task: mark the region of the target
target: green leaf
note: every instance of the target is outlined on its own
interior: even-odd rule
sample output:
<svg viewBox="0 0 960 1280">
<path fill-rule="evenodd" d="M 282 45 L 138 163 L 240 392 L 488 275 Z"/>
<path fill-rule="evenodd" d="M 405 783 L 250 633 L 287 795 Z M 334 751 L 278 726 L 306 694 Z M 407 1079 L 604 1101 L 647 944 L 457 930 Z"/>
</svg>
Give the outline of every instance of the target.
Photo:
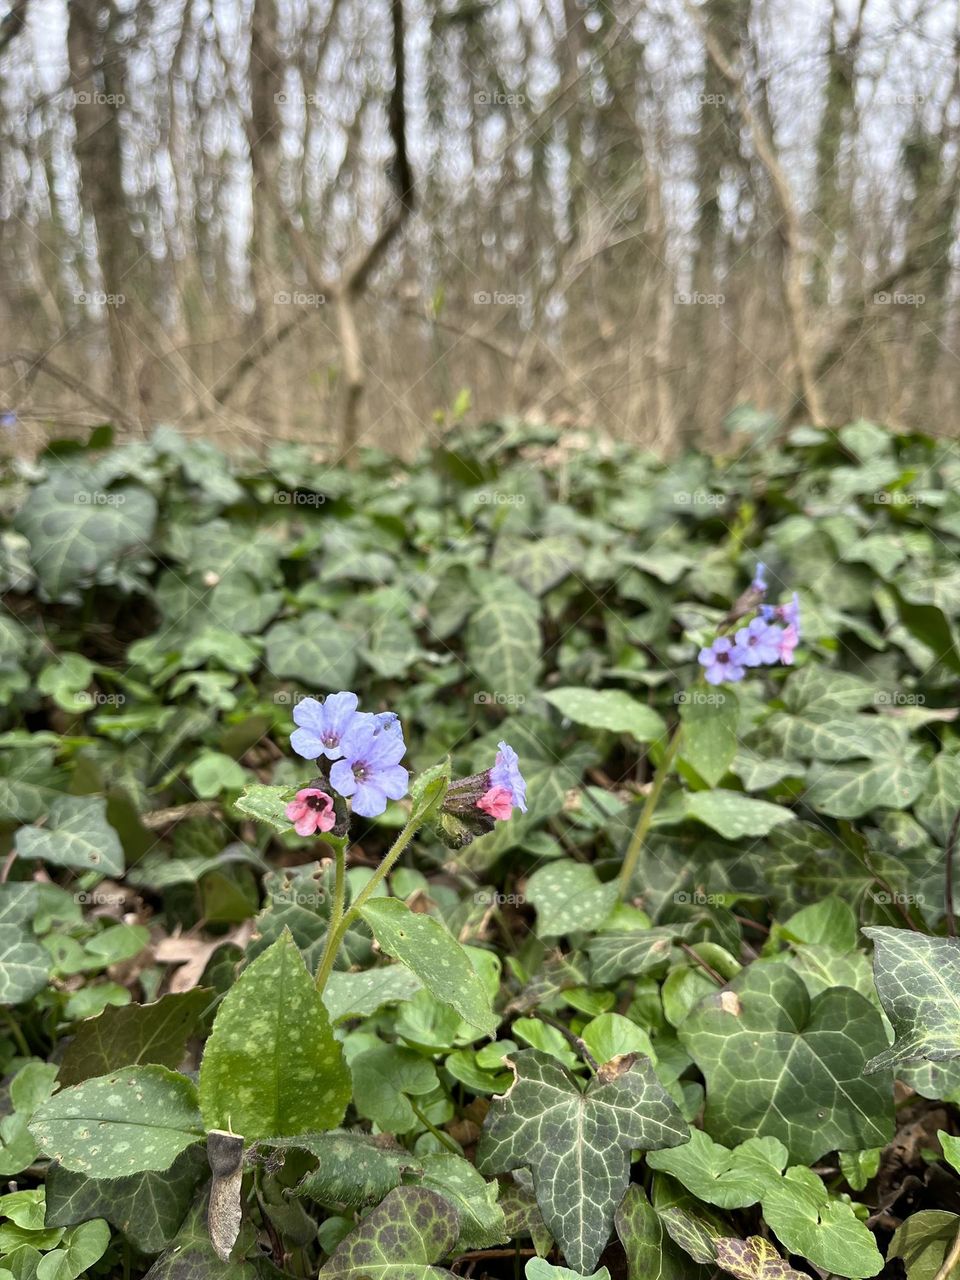
<svg viewBox="0 0 960 1280">
<path fill-rule="evenodd" d="M 581 1277 L 580 1273 L 572 1271 L 565 1267 L 554 1265 L 539 1256 L 528 1259 L 525 1268 L 525 1274 L 526 1280 L 610 1280 L 610 1274 L 608 1268 L 604 1266 L 588 1277 Z"/>
<path fill-rule="evenodd" d="M 664 964 L 669 960 L 674 940 L 683 937 L 690 926 L 679 925 L 661 926 L 624 932 L 617 931 L 598 935 L 587 942 L 587 949 L 591 962 L 591 980 L 598 985 L 610 985 L 625 976 L 638 977 Z"/>
<path fill-rule="evenodd" d="M 334 1128 L 341 1122 L 352 1090 L 340 1043 L 333 1036 L 329 1015 L 290 933 L 286 932 L 246 968 L 220 1005 L 200 1068 L 200 1103 L 206 1127 L 226 1129 L 242 1134 L 246 1141 Z"/>
<path fill-rule="evenodd" d="M 487 1248 L 508 1242 L 504 1213 L 498 1202 L 498 1185 L 496 1181 L 487 1182 L 472 1164 L 461 1156 L 452 1153 L 440 1152 L 424 1155 L 421 1160 L 421 1171 L 413 1176 L 417 1185 L 433 1189 L 449 1200 L 458 1213 L 460 1232 L 456 1247 L 458 1252 Z"/>
<path fill-rule="evenodd" d="M 368 1214 L 354 1231 L 339 1244 L 318 1274 L 326 1280 L 449 1280 L 450 1272 L 431 1265 L 450 1252 L 456 1244 L 459 1232 L 458 1213 L 445 1197 L 427 1188 L 404 1186 L 391 1191 L 377 1208 Z"/>
<path fill-rule="evenodd" d="M 292 825 L 285 812 L 287 804 L 294 799 L 296 789 L 292 787 L 272 786 L 261 784 L 248 784 L 232 804 L 240 814 L 268 824 L 276 831 L 288 832 L 292 829 Z"/>
<path fill-rule="evenodd" d="M 793 819 L 794 815 L 790 809 L 752 798 L 735 791 L 713 790 L 686 794 L 684 800 L 686 814 L 708 826 L 726 839 L 735 840 L 745 837 L 766 835 L 775 827 Z"/>
<path fill-rule="evenodd" d="M 180 1154 L 167 1171 L 161 1172 L 144 1172 L 123 1178 L 93 1179 L 52 1164 L 46 1174 L 46 1225 L 68 1227 L 95 1217 L 104 1218 L 120 1230 L 138 1252 L 152 1255 L 161 1252 L 175 1237 L 190 1207 L 199 1181 L 208 1171 L 205 1155 L 198 1147 L 191 1147 Z"/>
<path fill-rule="evenodd" d="M 894 1233 L 887 1251 L 888 1260 L 900 1258 L 903 1262 L 908 1280 L 936 1280 L 960 1230 L 960 1216 L 946 1211 L 924 1210 L 912 1214 L 904 1220 Z M 948 1280 L 960 1280 L 960 1264 L 950 1269 Z"/>
<path fill-rule="evenodd" d="M 396 898 L 369 899 L 361 910 L 362 917 L 369 926 L 382 950 L 407 965 L 439 1000 L 451 1005 L 472 1026 L 485 1033 L 494 1034 L 500 1021 L 492 1010 L 488 993 L 465 951 L 443 924 L 431 916 L 414 912 Z"/>
<path fill-rule="evenodd" d="M 246 770 L 231 757 L 221 752 L 207 751 L 198 756 L 187 769 L 187 774 L 191 787 L 199 798 L 213 798 L 225 791 L 233 791 L 244 787 L 248 776 Z"/>
<path fill-rule="evenodd" d="M 317 1134 L 302 1135 L 269 1145 L 280 1149 L 301 1148 L 317 1159 L 317 1168 L 306 1174 L 295 1191 L 323 1205 L 340 1203 L 357 1206 L 381 1201 L 388 1192 L 400 1184 L 404 1171 L 418 1166 L 417 1158 L 386 1135 L 372 1135 L 356 1131 L 336 1131 Z"/>
<path fill-rule="evenodd" d="M 96 1178 L 115 1178 L 146 1171 L 167 1169 L 181 1152 L 205 1136 L 194 1085 L 185 1077 L 160 1066 L 129 1067 L 60 1091 L 37 1109 L 28 1128 L 44 1153 L 68 1170 Z"/>
<path fill-rule="evenodd" d="M 896 1039 L 891 1047 L 884 1046 L 867 1064 L 866 1071 L 873 1072 L 920 1060 L 940 1061 L 960 1055 L 960 942 L 953 938 L 930 937 L 910 930 L 875 926 L 862 931 L 874 942 L 874 979 L 881 1003 L 893 1027 Z"/>
<path fill-rule="evenodd" d="M 0 1005 L 15 1005 L 27 1001 L 44 988 L 53 964 L 48 951 L 34 940 L 31 934 L 17 924 L 0 924 Z"/>
<path fill-rule="evenodd" d="M 524 538 L 506 534 L 498 540 L 493 553 L 492 564 L 494 569 L 509 576 L 536 596 L 544 595 L 573 572 L 582 557 L 583 549 L 576 538 L 563 534 L 534 538 Z"/>
<path fill-rule="evenodd" d="M 381 1131 L 397 1134 L 408 1132 L 418 1126 L 419 1120 L 406 1096 L 427 1096 L 437 1089 L 439 1081 L 432 1063 L 411 1049 L 384 1044 L 365 1050 L 354 1057 L 350 1065 L 353 1081 L 353 1092 L 357 1109 L 362 1116 L 373 1121 Z"/>
<path fill-rule="evenodd" d="M 333 616 L 322 611 L 309 611 L 299 618 L 274 624 L 266 634 L 265 664 L 274 677 L 297 679 L 310 689 L 332 692 L 351 687 L 357 664 L 357 636 L 341 626 Z"/>
<path fill-rule="evenodd" d="M 628 1280 L 691 1280 L 691 1274 L 700 1274 L 691 1264 L 690 1259 L 670 1238 L 660 1218 L 651 1205 L 642 1187 L 633 1183 L 628 1188 L 616 1212 L 615 1226 L 627 1258 Z"/>
<path fill-rule="evenodd" d="M 471 671 L 484 690 L 499 699 L 514 699 L 527 696 L 533 690 L 540 668 L 541 643 L 539 605 L 535 599 L 509 577 L 490 573 L 478 574 L 474 578 L 478 604 L 471 614 L 466 631 L 466 660 Z"/>
<path fill-rule="evenodd" d="M 79 797 L 63 795 L 53 799 L 50 804 L 45 825 L 24 827 L 17 832 L 15 846 L 19 857 L 42 859 L 50 864 L 80 870 L 94 870 L 105 876 L 122 876 L 124 869 L 123 849 L 116 832 L 106 819 L 106 800 L 100 797 Z"/>
<path fill-rule="evenodd" d="M 335 971 L 330 974 L 323 991 L 323 1000 L 334 1023 L 350 1018 L 369 1018 L 386 1006 L 411 1000 L 422 988 L 421 980 L 403 964 L 392 964 L 357 972 L 345 972 Z"/>
<path fill-rule="evenodd" d="M 688 1131 L 670 1098 L 660 1084 L 648 1059 L 628 1056 L 606 1064 L 582 1092 L 573 1077 L 558 1062 L 535 1050 L 524 1050 L 511 1061 L 516 1079 L 506 1094 L 491 1102 L 477 1154 L 477 1165 L 482 1173 L 508 1172 L 522 1166 L 531 1168 L 537 1200 L 546 1226 L 559 1242 L 568 1263 L 583 1273 L 591 1272 L 608 1240 L 616 1208 L 628 1185 L 631 1148 L 650 1150 L 687 1141 Z"/>
<path fill-rule="evenodd" d="M 37 1280 L 75 1280 L 83 1272 L 94 1265 L 105 1253 L 110 1242 L 110 1229 L 107 1222 L 99 1218 L 75 1226 L 65 1233 L 59 1247 L 42 1258 L 37 1268 Z"/>
<path fill-rule="evenodd" d="M 537 936 L 548 938 L 563 936 L 573 932 L 592 931 L 599 927 L 610 914 L 619 898 L 617 882 L 601 884 L 592 866 L 566 859 L 550 863 L 536 870 L 527 882 L 526 897 L 537 910 Z"/>
<path fill-rule="evenodd" d="M 200 1017 L 210 1005 L 213 994 L 209 989 L 196 988 L 188 992 L 166 995 L 153 1004 L 132 1004 L 122 1007 L 109 1006 L 100 1014 L 81 1023 L 67 1048 L 62 1061 L 59 1080 L 62 1087 L 74 1085 L 92 1077 L 106 1074 L 124 1066 L 153 1063 L 176 1069 L 182 1064 L 188 1038 L 192 1035 Z"/>
<path fill-rule="evenodd" d="M 681 757 L 694 768 L 709 787 L 715 787 L 730 768 L 737 753 L 738 739 L 739 705 L 735 694 L 730 691 L 715 691 L 707 693 L 699 689 L 680 696 L 680 716 L 683 726 Z"/>
<path fill-rule="evenodd" d="M 92 705 L 92 698 L 86 692 L 96 666 L 83 656 L 75 653 L 59 654 L 56 661 L 45 665 L 37 679 L 37 687 L 40 693 L 51 696 L 59 707 L 73 713 L 89 709 Z"/>
<path fill-rule="evenodd" d="M 151 542 L 157 511 L 156 499 L 144 489 L 127 485 L 107 493 L 86 487 L 80 474 L 75 481 L 69 473 L 35 487 L 14 520 L 14 527 L 31 541 L 31 561 L 47 596 L 54 600 L 76 600 L 77 589 L 98 580 L 107 581 L 114 575 L 116 562 L 125 555 L 151 555 Z"/>
<path fill-rule="evenodd" d="M 864 997 L 847 988 L 833 988 L 811 999 L 801 978 L 783 963 L 757 961 L 740 972 L 726 988 L 707 997 L 689 1014 L 678 1030 L 680 1040 L 706 1077 L 705 1129 L 715 1140 L 731 1146 L 752 1137 L 775 1136 L 787 1145 L 793 1159 L 810 1165 L 829 1151 L 887 1144 L 893 1132 L 892 1093 L 888 1077 L 862 1078 L 866 1061 L 886 1045 L 886 1037 L 879 1013 Z"/>
<path fill-rule="evenodd" d="M 551 691 L 543 695 L 563 716 L 577 724 L 612 732 L 630 734 L 637 742 L 651 742 L 660 738 L 668 731 L 665 722 L 654 710 L 620 690 L 595 690 L 587 688 L 563 687 Z"/>
<path fill-rule="evenodd" d="M 698 1199 L 725 1209 L 743 1208 L 760 1201 L 766 1189 L 779 1179 L 788 1159 L 787 1149 L 777 1138 L 753 1138 L 731 1150 L 715 1142 L 704 1132 L 693 1128 L 688 1143 L 674 1149 L 649 1153 L 647 1159 L 648 1167 L 674 1176 Z"/>
<path fill-rule="evenodd" d="M 920 795 L 927 779 L 928 765 L 917 747 L 901 746 L 897 751 L 883 758 L 844 766 L 814 764 L 809 772 L 806 799 L 813 807 L 830 816 L 845 818 L 861 817 L 874 809 L 906 809 Z"/>
<path fill-rule="evenodd" d="M 451 769 L 448 759 L 420 773 L 414 780 L 411 787 L 411 820 L 429 821 L 435 817 L 444 801 L 450 781 Z"/>
<path fill-rule="evenodd" d="M 816 1268 L 857 1280 L 877 1275 L 885 1264 L 871 1232 L 856 1216 L 850 1204 L 831 1197 L 819 1177 L 810 1169 L 798 1166 L 788 1170 L 784 1177 L 769 1187 L 763 1195 L 763 1215 L 768 1225 L 788 1251 L 806 1257 Z"/>
<path fill-rule="evenodd" d="M 224 1262 L 217 1256 L 212 1245 L 207 1220 L 208 1197 L 204 1194 L 194 1204 L 173 1240 L 148 1271 L 144 1280 L 272 1280 L 276 1273 L 272 1268 L 266 1269 L 261 1261 L 232 1260 Z"/>
</svg>

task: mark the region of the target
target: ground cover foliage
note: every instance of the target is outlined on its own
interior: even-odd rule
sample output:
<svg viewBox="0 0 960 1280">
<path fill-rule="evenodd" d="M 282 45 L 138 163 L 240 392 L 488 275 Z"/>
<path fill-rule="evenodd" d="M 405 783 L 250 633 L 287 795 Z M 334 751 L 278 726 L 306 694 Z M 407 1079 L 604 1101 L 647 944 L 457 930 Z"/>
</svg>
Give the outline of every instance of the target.
<svg viewBox="0 0 960 1280">
<path fill-rule="evenodd" d="M 107 430 L 6 467 L 0 489 L 0 855 L 0 1174 L 0 1280 L 98 1277 L 423 1280 L 443 1276 L 734 1278 L 960 1276 L 959 969 L 951 880 L 959 798 L 960 463 L 949 443 L 857 422 L 834 432 L 798 427 L 783 441 L 744 431 L 729 456 L 658 461 L 620 443 L 570 448 L 556 431 L 503 422 L 461 432 L 407 464 L 373 452 L 349 472 L 291 445 L 244 463 L 162 428 L 146 441 L 115 445 Z M 797 592 L 800 642 L 727 680 L 715 668 L 717 635 L 733 637 L 758 607 L 789 609 Z M 357 693 L 358 717 L 325 754 L 296 733 L 324 733 L 336 693 Z"/>
</svg>

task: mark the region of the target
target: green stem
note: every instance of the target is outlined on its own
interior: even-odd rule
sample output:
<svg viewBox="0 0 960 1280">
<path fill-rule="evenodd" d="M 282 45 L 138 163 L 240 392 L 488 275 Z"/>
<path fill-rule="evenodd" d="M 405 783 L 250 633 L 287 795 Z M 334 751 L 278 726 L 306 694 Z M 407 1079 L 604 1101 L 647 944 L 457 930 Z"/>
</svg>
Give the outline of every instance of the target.
<svg viewBox="0 0 960 1280">
<path fill-rule="evenodd" d="M 681 744 L 683 729 L 682 723 L 678 723 L 669 742 L 664 755 L 657 769 L 652 783 L 626 851 L 619 878 L 620 891 L 621 897 L 625 897 L 629 891 L 635 870 L 661 794 Z"/>
<path fill-rule="evenodd" d="M 343 912 L 341 903 L 341 913 L 336 925 L 332 915 L 325 948 L 315 979 L 316 990 L 322 992 L 333 968 L 336 956 L 349 927 L 359 915 L 361 909 L 390 871 L 422 825 L 423 817 L 411 816 L 392 847 L 347 911 Z"/>
<path fill-rule="evenodd" d="M 430 1121 L 412 1098 L 407 1097 L 412 1109 L 417 1118 L 432 1135 L 446 1148 L 458 1156 L 462 1155 L 462 1149 L 445 1133 L 434 1125 Z"/>
<path fill-rule="evenodd" d="M 11 1033 L 23 1057 L 28 1058 L 33 1057 L 28 1043 L 14 1015 L 9 1010 L 4 1010 L 4 1017 L 9 1027 Z"/>
<path fill-rule="evenodd" d="M 341 840 L 335 847 L 335 874 L 334 893 L 327 933 L 326 943 L 317 974 L 317 988 L 322 991 L 333 965 L 335 958 L 334 940 L 344 915 L 346 884 L 346 840 Z"/>
</svg>

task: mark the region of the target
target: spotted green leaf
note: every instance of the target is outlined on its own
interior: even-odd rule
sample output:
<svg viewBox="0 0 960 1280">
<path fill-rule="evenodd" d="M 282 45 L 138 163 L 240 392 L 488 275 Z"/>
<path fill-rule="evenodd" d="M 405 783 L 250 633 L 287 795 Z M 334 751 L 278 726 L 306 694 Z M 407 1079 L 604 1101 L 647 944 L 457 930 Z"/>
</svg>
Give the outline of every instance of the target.
<svg viewBox="0 0 960 1280">
<path fill-rule="evenodd" d="M 563 687 L 544 694 L 545 700 L 549 702 L 567 719 L 587 727 L 628 734 L 640 743 L 654 741 L 667 732 L 665 722 L 654 710 L 621 690 L 595 690 L 587 688 Z"/>
<path fill-rule="evenodd" d="M 23 827 L 17 833 L 14 846 L 21 858 L 41 859 L 51 864 L 84 871 L 93 870 L 104 876 L 121 876 L 124 870 L 123 850 L 117 833 L 106 819 L 106 800 L 100 797 L 82 797 L 63 795 L 51 801 L 44 825 Z"/>
<path fill-rule="evenodd" d="M 553 1059 L 535 1049 L 519 1052 L 512 1061 L 515 1079 L 507 1093 L 491 1102 L 477 1155 L 477 1165 L 482 1173 L 499 1173 L 529 1166 L 544 1223 L 559 1243 L 568 1264 L 584 1274 L 593 1270 L 608 1239 L 615 1211 L 629 1181 L 630 1149 L 651 1150 L 687 1141 L 688 1128 L 658 1080 L 648 1059 L 630 1056 L 605 1064 L 583 1092 L 568 1071 Z"/>
<path fill-rule="evenodd" d="M 186 1077 L 160 1066 L 128 1067 L 60 1091 L 37 1109 L 28 1128 L 43 1152 L 69 1170 L 95 1178 L 116 1178 L 147 1171 L 168 1169 L 180 1153 L 204 1136 L 195 1087 Z"/>
<path fill-rule="evenodd" d="M 451 1251 L 456 1243 L 459 1231 L 458 1215 L 452 1204 L 437 1192 L 426 1188 L 406 1186 L 394 1189 L 336 1248 L 318 1274 L 325 1280 L 450 1280 L 450 1272 L 432 1265 Z"/>
<path fill-rule="evenodd" d="M 890 927 L 873 927 L 863 931 L 874 943 L 874 979 L 880 1000 L 895 1032 L 895 1043 L 890 1047 L 884 1046 L 867 1064 L 867 1072 L 873 1072 L 919 1060 L 940 1061 L 960 1055 L 960 943 L 956 939 L 927 936 L 910 930 Z"/>
<path fill-rule="evenodd" d="M 342 1120 L 351 1092 L 351 1081 L 339 1043 L 334 1038 L 328 1012 L 290 934 L 286 933 L 253 961 L 224 998 L 205 1049 L 200 1071 L 200 1105 L 207 1128 L 230 1129 L 248 1140 L 335 1128 Z"/>
<path fill-rule="evenodd" d="M 333 971 L 329 976 L 323 992 L 323 999 L 334 1023 L 349 1018 L 370 1017 L 385 1006 L 411 1000 L 422 988 L 421 980 L 403 964 L 390 964 L 358 972 Z"/>
<path fill-rule="evenodd" d="M 362 907 L 361 914 L 383 950 L 409 967 L 438 999 L 452 1006 L 472 1026 L 485 1033 L 494 1033 L 499 1021 L 492 1009 L 487 991 L 465 951 L 445 926 L 432 916 L 413 912 L 406 904 L 394 898 L 373 898 Z"/>
<path fill-rule="evenodd" d="M 248 784 L 233 803 L 233 807 L 244 816 L 266 823 L 274 829 L 281 832 L 290 832 L 292 825 L 285 812 L 287 804 L 294 798 L 295 789 L 291 787 L 274 786 L 261 784 Z"/>
<path fill-rule="evenodd" d="M 792 819 L 794 815 L 790 809 L 750 797 L 735 791 L 715 790 L 686 793 L 684 810 L 687 816 L 695 819 L 717 832 L 726 839 L 734 840 L 749 836 L 766 835 L 775 827 Z"/>
<path fill-rule="evenodd" d="M 680 705 L 680 715 L 683 726 L 681 753 L 682 759 L 692 766 L 709 787 L 715 787 L 730 767 L 737 752 L 737 733 L 739 714 L 739 705 L 735 694 L 730 690 L 707 692 L 695 690 L 683 695 Z"/>
<path fill-rule="evenodd" d="M 833 988 L 811 999 L 801 977 L 784 963 L 756 962 L 737 975 L 727 987 L 706 997 L 687 1017 L 678 1029 L 679 1038 L 706 1078 L 705 1130 L 717 1141 L 732 1146 L 751 1137 L 774 1136 L 786 1144 L 793 1159 L 810 1164 L 833 1149 L 855 1149 L 886 1144 L 893 1132 L 892 1093 L 888 1076 L 862 1077 L 866 1061 L 886 1047 L 886 1037 L 879 1013 L 863 996 L 847 988 Z"/>
<path fill-rule="evenodd" d="M 537 932 L 540 937 L 553 938 L 574 932 L 594 930 L 609 916 L 618 898 L 617 882 L 601 883 L 591 865 L 563 859 L 545 865 L 533 873 L 527 883 L 526 895 L 537 911 Z"/>
</svg>

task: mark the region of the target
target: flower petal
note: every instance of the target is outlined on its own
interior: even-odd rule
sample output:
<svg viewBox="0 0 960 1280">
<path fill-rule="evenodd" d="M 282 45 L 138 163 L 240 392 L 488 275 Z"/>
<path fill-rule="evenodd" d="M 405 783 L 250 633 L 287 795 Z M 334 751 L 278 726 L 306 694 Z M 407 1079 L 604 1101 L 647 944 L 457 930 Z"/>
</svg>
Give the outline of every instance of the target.
<svg viewBox="0 0 960 1280">
<path fill-rule="evenodd" d="M 338 760 L 330 769 L 330 783 L 341 796 L 348 797 L 353 796 L 358 785 L 351 766 L 347 760 Z"/>
<path fill-rule="evenodd" d="M 290 739 L 290 745 L 297 754 L 308 760 L 316 760 L 326 749 L 320 737 L 311 729 L 299 728 L 292 733 Z"/>
</svg>

